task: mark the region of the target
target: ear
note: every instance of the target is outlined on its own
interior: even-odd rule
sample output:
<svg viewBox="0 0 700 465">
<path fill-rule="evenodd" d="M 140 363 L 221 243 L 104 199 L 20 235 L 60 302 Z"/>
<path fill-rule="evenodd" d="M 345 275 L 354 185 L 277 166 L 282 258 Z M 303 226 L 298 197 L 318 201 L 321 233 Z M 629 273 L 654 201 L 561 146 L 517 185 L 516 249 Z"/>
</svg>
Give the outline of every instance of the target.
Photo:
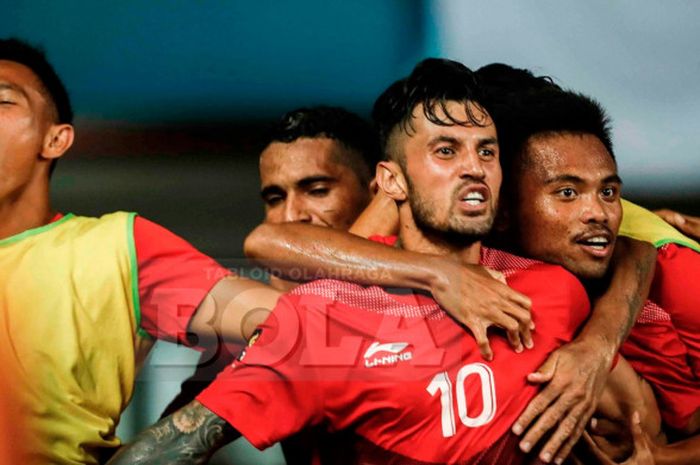
<svg viewBox="0 0 700 465">
<path fill-rule="evenodd" d="M 408 196 L 408 189 L 406 180 L 402 170 L 396 162 L 390 161 L 382 161 L 377 166 L 377 174 L 376 179 L 380 189 L 389 197 L 396 201 L 401 202 L 406 200 Z"/>
<path fill-rule="evenodd" d="M 72 125 L 68 124 L 54 124 L 48 130 L 44 139 L 43 149 L 41 155 L 44 159 L 55 159 L 59 158 L 72 146 L 74 138 L 74 130 Z"/>
</svg>

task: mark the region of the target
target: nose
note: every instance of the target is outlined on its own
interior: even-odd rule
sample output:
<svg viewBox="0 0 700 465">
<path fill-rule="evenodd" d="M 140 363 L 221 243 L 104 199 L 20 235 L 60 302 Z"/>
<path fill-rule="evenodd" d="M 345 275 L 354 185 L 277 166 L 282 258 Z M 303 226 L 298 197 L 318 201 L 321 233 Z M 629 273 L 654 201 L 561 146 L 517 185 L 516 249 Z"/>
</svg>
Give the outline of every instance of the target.
<svg viewBox="0 0 700 465">
<path fill-rule="evenodd" d="M 485 171 L 480 156 L 473 150 L 469 150 L 461 155 L 460 163 L 459 167 L 460 171 L 460 178 L 470 178 L 482 180 L 485 176 Z"/>
<path fill-rule="evenodd" d="M 311 223 L 312 218 L 303 199 L 295 195 L 290 195 L 286 200 L 284 208 L 284 222 L 292 222 Z"/>
<path fill-rule="evenodd" d="M 606 224 L 608 221 L 608 211 L 603 200 L 596 195 L 586 196 L 586 201 L 582 206 L 581 217 L 581 221 L 585 223 L 589 223 Z"/>
</svg>

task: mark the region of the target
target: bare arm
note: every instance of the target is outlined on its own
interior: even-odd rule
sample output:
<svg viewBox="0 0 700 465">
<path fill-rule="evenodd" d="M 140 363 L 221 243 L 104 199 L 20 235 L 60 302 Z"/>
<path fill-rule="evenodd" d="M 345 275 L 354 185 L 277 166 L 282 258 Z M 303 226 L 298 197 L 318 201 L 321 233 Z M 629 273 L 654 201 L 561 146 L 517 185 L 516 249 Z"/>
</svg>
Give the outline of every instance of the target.
<svg viewBox="0 0 700 465">
<path fill-rule="evenodd" d="M 111 465 L 142 464 L 147 465 L 170 464 L 205 464 L 214 452 L 224 445 L 241 435 L 222 419 L 207 409 L 197 401 L 193 402 L 140 433 L 131 443 L 121 448 L 107 464 Z"/>
<path fill-rule="evenodd" d="M 575 340 L 551 354 L 537 372 L 528 376 L 529 381 L 536 383 L 548 383 L 530 403 L 512 429 L 517 435 L 527 431 L 521 442 L 521 449 L 529 450 L 549 432 L 554 432 L 540 452 L 540 458 L 547 463 L 552 460 L 561 463 L 581 435 L 601 395 L 614 355 L 628 334 L 649 293 L 657 252 L 651 245 L 631 239 L 620 237 L 616 246 L 611 283 L 608 289 L 595 303 L 591 317 Z"/>
<path fill-rule="evenodd" d="M 348 280 L 362 284 L 414 288 L 431 292 L 441 306 L 472 331 L 483 355 L 489 360 L 492 356 L 486 333 L 488 326 L 493 325 L 506 329 L 511 345 L 521 351 L 523 345 L 531 346 L 531 334 L 530 299 L 491 277 L 482 267 L 462 265 L 452 258 L 426 255 L 384 246 L 341 231 L 309 225 L 289 224 L 265 224 L 258 226 L 245 241 L 245 252 L 253 261 L 291 278 L 302 276 L 306 279 L 330 278 Z"/>
<path fill-rule="evenodd" d="M 200 345 L 212 345 L 223 341 L 237 343 L 242 343 L 250 337 L 255 328 L 265 320 L 274 307 L 281 293 L 269 286 L 257 281 L 237 276 L 230 276 L 222 279 L 211 289 L 194 314 L 188 326 L 188 331 L 196 335 L 200 340 Z"/>
</svg>

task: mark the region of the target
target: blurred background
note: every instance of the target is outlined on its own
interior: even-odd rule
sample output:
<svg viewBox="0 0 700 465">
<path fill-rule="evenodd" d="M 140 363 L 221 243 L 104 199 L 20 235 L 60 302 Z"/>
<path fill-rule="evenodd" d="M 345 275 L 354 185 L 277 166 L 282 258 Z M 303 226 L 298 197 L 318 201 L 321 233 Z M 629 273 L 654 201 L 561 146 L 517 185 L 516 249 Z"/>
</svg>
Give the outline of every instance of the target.
<svg viewBox="0 0 700 465">
<path fill-rule="evenodd" d="M 242 238 L 263 218 L 258 191 L 257 157 L 267 125 L 283 113 L 295 107 L 320 104 L 342 105 L 367 117 L 374 99 L 389 83 L 407 74 L 419 59 L 429 56 L 453 57 L 474 69 L 492 62 L 502 62 L 552 76 L 560 85 L 592 95 L 603 103 L 613 119 L 615 145 L 626 197 L 649 207 L 667 206 L 700 216 L 700 57 L 699 2 L 675 0 L 662 4 L 648 0 L 587 1 L 561 0 L 490 1 L 450 0 L 310 0 L 284 1 L 166 0 L 102 2 L 83 0 L 3 0 L 0 35 L 20 37 L 43 47 L 68 87 L 76 112 L 77 144 L 59 164 L 53 179 L 53 202 L 60 211 L 94 215 L 115 210 L 134 210 L 187 238 L 206 253 L 226 263 L 240 263 Z M 125 440 L 154 420 L 179 389 L 180 380 L 192 372 L 198 353 L 166 343 L 158 344 L 139 380 L 137 393 L 118 430 Z M 259 456 L 243 443 L 235 447 L 243 463 L 284 463 L 275 449 Z"/>
</svg>

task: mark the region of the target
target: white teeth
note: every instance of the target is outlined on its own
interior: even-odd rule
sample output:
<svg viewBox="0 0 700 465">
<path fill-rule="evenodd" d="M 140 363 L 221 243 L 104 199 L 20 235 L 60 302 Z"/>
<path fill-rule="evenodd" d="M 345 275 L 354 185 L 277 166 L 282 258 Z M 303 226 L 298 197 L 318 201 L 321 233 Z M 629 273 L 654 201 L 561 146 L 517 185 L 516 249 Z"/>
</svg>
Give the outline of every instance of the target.
<svg viewBox="0 0 700 465">
<path fill-rule="evenodd" d="M 591 237 L 581 242 L 588 246 L 596 249 L 603 250 L 609 244 L 609 240 L 605 237 L 601 236 L 597 236 L 595 237 Z"/>
<path fill-rule="evenodd" d="M 477 205 L 485 200 L 483 194 L 479 192 L 470 192 L 464 197 L 463 197 L 462 201 L 464 201 L 469 205 Z"/>
</svg>

